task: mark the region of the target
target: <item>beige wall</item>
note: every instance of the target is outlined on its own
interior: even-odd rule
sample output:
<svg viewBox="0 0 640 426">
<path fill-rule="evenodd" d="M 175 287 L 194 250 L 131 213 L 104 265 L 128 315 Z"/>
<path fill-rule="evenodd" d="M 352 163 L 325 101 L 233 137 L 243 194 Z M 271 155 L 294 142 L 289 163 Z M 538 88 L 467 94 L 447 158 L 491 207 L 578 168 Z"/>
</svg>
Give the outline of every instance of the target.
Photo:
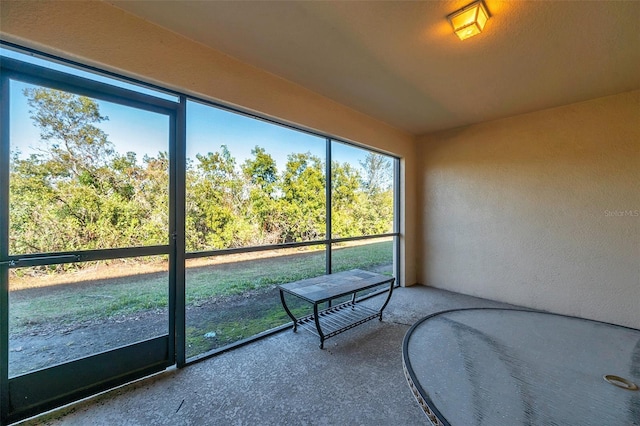
<svg viewBox="0 0 640 426">
<path fill-rule="evenodd" d="M 414 207 L 416 158 L 414 138 L 410 135 L 328 99 L 297 85 L 238 61 L 230 57 L 149 23 L 102 2 L 27 2 L 4 2 L 0 3 L 0 33 L 5 40 L 157 84 L 190 94 L 236 106 L 329 135 L 376 148 L 402 157 L 402 181 L 405 203 L 401 244 L 402 258 L 407 253 L 415 253 L 416 240 Z M 409 284 L 415 283 L 415 255 L 405 259 L 400 281 Z"/>
<path fill-rule="evenodd" d="M 425 284 L 454 291 L 561 313 L 589 318 L 640 328 L 640 90 L 622 94 L 420 137 L 419 154 L 422 164 L 419 180 L 421 237 L 423 244 L 420 254 L 418 280 Z"/>
</svg>

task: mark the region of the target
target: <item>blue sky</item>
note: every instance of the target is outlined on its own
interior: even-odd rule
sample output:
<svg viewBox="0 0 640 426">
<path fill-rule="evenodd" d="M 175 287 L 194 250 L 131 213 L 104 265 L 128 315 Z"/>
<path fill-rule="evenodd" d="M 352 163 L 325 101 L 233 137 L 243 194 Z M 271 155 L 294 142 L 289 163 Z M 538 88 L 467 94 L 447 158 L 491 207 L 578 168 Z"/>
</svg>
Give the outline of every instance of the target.
<svg viewBox="0 0 640 426">
<path fill-rule="evenodd" d="M 251 151 L 256 145 L 264 148 L 275 160 L 279 171 L 284 170 L 287 154 L 310 152 L 325 161 L 325 139 L 200 103 L 189 101 L 187 105 L 187 158 L 195 158 L 195 154 L 219 151 L 222 144 L 226 145 L 239 166 L 251 155 Z M 142 160 L 144 155 L 155 156 L 161 151 L 168 151 L 169 120 L 167 116 L 107 102 L 99 101 L 100 111 L 110 119 L 98 125 L 109 135 L 109 140 L 114 143 L 116 151 L 123 154 L 130 151 L 136 152 L 138 160 Z M 39 132 L 30 119 L 26 99 L 22 92 L 24 88 L 35 86 L 12 80 L 11 87 L 11 139 L 12 151 L 19 150 L 24 156 L 36 151 L 43 146 L 40 141 Z M 4 49 L 0 49 L 2 55 L 69 72 L 81 76 L 169 99 L 176 97 L 137 86 L 28 56 Z M 333 161 L 348 162 L 357 168 L 368 152 L 365 150 L 334 141 L 332 151 Z"/>
</svg>

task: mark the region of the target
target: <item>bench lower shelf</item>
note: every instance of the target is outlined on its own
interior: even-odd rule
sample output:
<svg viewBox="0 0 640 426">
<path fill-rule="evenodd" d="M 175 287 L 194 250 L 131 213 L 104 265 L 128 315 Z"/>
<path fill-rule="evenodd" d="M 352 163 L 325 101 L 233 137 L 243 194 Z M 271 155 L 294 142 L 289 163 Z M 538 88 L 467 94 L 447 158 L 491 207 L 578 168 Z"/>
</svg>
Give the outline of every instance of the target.
<svg viewBox="0 0 640 426">
<path fill-rule="evenodd" d="M 318 336 L 323 340 L 341 333 L 366 322 L 376 318 L 382 321 L 382 312 L 379 310 L 375 310 L 358 303 L 347 302 L 318 312 L 318 320 L 320 327 L 320 333 L 317 328 L 314 314 L 308 315 L 297 320 L 297 325 L 306 330 Z"/>
</svg>

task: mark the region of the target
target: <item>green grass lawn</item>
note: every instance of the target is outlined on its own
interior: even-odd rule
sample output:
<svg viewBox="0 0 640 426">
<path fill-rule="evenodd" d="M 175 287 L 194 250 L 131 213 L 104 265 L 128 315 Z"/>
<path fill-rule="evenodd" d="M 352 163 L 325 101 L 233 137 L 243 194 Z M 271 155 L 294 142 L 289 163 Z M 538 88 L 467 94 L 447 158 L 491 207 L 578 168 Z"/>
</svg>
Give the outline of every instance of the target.
<svg viewBox="0 0 640 426">
<path fill-rule="evenodd" d="M 288 322 L 288 318 L 281 307 L 275 285 L 325 274 L 325 251 L 317 251 L 307 251 L 280 257 L 244 260 L 239 262 L 186 268 L 186 299 L 188 308 L 214 303 L 217 310 L 224 310 L 225 300 L 236 300 L 241 296 L 246 298 L 246 309 L 234 308 L 235 312 L 217 317 L 218 322 L 191 324 L 187 320 L 187 334 L 191 344 L 191 355 L 210 349 L 212 345 L 221 346 Z M 165 310 L 168 303 L 168 273 L 160 272 L 15 291 L 10 293 L 10 334 L 25 332 L 37 325 L 53 325 L 66 326 L 89 321 L 93 322 L 120 316 L 124 317 L 154 310 Z M 393 245 L 392 240 L 343 248 L 335 247 L 333 253 L 334 272 L 357 268 L 374 269 L 393 263 Z M 208 331 L 215 331 L 217 337 L 213 343 L 201 337 Z M 252 298 L 268 299 L 269 304 L 252 307 Z M 380 272 L 391 274 L 391 267 L 385 267 Z M 307 306 L 298 305 L 300 314 Z"/>
</svg>

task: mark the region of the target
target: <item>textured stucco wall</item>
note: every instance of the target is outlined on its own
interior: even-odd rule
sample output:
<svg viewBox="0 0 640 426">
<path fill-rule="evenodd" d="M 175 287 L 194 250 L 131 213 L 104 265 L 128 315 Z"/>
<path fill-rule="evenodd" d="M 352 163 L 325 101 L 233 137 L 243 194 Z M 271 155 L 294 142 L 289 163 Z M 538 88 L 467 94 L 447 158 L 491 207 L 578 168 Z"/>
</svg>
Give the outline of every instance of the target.
<svg viewBox="0 0 640 426">
<path fill-rule="evenodd" d="M 418 280 L 425 284 L 454 291 L 546 310 L 640 328 L 640 90 L 420 137 L 419 155 L 422 162 L 418 186 L 422 245 L 419 263 Z"/>
<path fill-rule="evenodd" d="M 416 252 L 415 212 L 415 174 L 417 159 L 415 153 L 415 140 L 413 136 L 330 100 L 302 87 L 251 66 L 126 13 L 104 2 L 90 1 L 19 1 L 15 2 L 3 1 L 0 5 L 0 34 L 4 40 L 30 47 L 187 93 L 232 105 L 347 140 L 371 146 L 402 157 L 403 210 L 401 252 L 404 259 L 400 282 L 408 285 L 415 283 L 415 256 L 404 256 Z"/>
</svg>

